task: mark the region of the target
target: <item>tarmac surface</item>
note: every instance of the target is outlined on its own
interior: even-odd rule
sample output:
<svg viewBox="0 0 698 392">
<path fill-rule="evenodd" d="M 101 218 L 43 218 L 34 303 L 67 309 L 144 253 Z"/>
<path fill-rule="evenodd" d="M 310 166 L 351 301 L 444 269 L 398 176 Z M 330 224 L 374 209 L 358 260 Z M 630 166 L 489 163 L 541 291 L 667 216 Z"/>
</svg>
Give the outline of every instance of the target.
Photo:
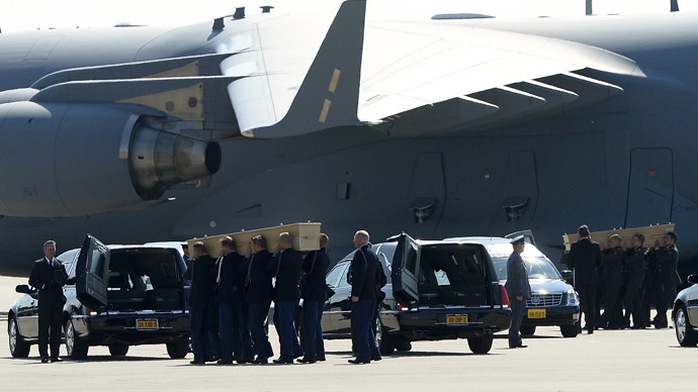
<svg viewBox="0 0 698 392">
<path fill-rule="evenodd" d="M 37 348 L 33 346 L 28 359 L 12 359 L 8 351 L 5 318 L 1 316 L 3 325 L 0 336 L 0 391 L 190 391 L 213 390 L 260 391 L 472 391 L 546 391 L 556 392 L 579 391 L 652 391 L 665 390 L 686 391 L 694 389 L 697 348 L 679 348 L 673 329 L 597 331 L 592 335 L 582 334 L 575 338 L 563 339 L 556 327 L 539 327 L 535 337 L 523 339 L 528 348 L 509 350 L 505 334 L 498 334 L 489 355 L 475 355 L 470 352 L 465 340 L 430 342 L 414 342 L 412 351 L 384 357 L 382 361 L 364 365 L 348 364 L 351 344 L 349 340 L 326 340 L 327 361 L 309 365 L 243 365 L 221 366 L 213 364 L 202 366 L 190 366 L 191 354 L 182 360 L 170 360 L 163 345 L 131 347 L 126 357 L 111 357 L 106 347 L 91 347 L 87 360 L 44 364 L 39 363 Z M 26 280 L 0 277 L 0 304 L 3 313 L 19 295 L 14 292 L 14 286 Z M 278 338 L 270 330 L 273 349 L 278 353 Z"/>
</svg>

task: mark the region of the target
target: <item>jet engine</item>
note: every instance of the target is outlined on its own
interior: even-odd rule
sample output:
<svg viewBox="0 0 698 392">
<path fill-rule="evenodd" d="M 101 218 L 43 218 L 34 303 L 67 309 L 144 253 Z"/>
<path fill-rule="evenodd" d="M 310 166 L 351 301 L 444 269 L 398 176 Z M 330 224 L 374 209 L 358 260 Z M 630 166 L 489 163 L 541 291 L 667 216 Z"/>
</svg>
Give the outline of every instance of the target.
<svg viewBox="0 0 698 392">
<path fill-rule="evenodd" d="M 87 215 L 131 207 L 144 201 L 159 199 L 169 187 L 181 183 L 207 179 L 219 169 L 221 158 L 221 150 L 217 143 L 199 139 L 163 129 L 162 123 L 143 115 L 128 110 L 128 105 L 59 103 L 37 103 L 29 101 L 0 103 L 0 214 L 13 216 L 36 217 L 63 217 Z"/>
</svg>

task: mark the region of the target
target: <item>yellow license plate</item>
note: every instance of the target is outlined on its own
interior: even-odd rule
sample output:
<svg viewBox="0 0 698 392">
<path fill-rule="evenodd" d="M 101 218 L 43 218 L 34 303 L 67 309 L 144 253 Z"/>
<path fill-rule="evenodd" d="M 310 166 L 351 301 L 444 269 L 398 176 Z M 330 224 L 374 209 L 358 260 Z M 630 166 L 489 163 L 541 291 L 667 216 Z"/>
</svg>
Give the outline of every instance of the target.
<svg viewBox="0 0 698 392">
<path fill-rule="evenodd" d="M 136 328 L 139 329 L 158 329 L 158 320 L 156 319 L 137 319 L 136 322 Z"/>
<path fill-rule="evenodd" d="M 451 325 L 454 324 L 467 324 L 468 322 L 468 315 L 466 314 L 462 315 L 458 314 L 460 315 L 447 315 L 447 324 Z"/>
<path fill-rule="evenodd" d="M 531 319 L 542 319 L 546 318 L 547 314 L 546 313 L 546 309 L 528 309 L 528 318 Z"/>
</svg>

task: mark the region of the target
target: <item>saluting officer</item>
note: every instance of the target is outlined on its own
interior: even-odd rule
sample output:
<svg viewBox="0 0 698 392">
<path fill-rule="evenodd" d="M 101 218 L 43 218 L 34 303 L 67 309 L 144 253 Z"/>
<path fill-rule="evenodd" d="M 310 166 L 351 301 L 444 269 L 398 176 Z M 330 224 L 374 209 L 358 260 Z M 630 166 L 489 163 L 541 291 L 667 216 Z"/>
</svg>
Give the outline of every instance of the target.
<svg viewBox="0 0 698 392">
<path fill-rule="evenodd" d="M 624 326 L 629 328 L 631 313 L 633 320 L 633 329 L 644 329 L 646 320 L 642 313 L 641 294 L 645 277 L 647 260 L 646 262 L 647 248 L 643 247 L 644 241 L 644 235 L 637 233 L 632 237 L 631 242 L 632 248 L 628 249 L 628 254 L 625 261 L 625 278 L 623 302 L 625 308 L 624 321 Z"/>
<path fill-rule="evenodd" d="M 626 255 L 626 253 L 621 247 L 621 238 L 619 234 L 614 234 L 609 237 L 609 248 L 603 252 L 603 271 L 602 280 L 604 295 L 604 311 L 598 322 L 598 326 L 602 328 L 613 329 L 619 329 L 621 320 L 622 313 L 620 300 L 623 280 L 622 271 Z M 621 315 L 617 314 L 621 311 Z"/>
<path fill-rule="evenodd" d="M 668 322 L 666 314 L 669 306 L 674 300 L 676 293 L 676 287 L 680 280 L 677 272 L 678 256 L 678 250 L 676 246 L 677 235 L 673 232 L 667 232 L 663 239 L 664 246 L 654 251 L 653 256 L 656 262 L 657 279 L 656 280 L 656 304 L 657 314 L 651 323 L 658 329 L 668 327 Z"/>
<path fill-rule="evenodd" d="M 507 263 L 507 281 L 505 286 L 510 300 L 512 312 L 512 320 L 508 335 L 509 348 L 523 348 L 528 347 L 522 343 L 520 333 L 520 328 L 526 306 L 526 302 L 531 296 L 531 288 L 529 283 L 527 266 L 521 256 L 525 248 L 525 241 L 524 236 L 518 236 L 511 241 L 513 251 L 509 257 Z"/>
</svg>

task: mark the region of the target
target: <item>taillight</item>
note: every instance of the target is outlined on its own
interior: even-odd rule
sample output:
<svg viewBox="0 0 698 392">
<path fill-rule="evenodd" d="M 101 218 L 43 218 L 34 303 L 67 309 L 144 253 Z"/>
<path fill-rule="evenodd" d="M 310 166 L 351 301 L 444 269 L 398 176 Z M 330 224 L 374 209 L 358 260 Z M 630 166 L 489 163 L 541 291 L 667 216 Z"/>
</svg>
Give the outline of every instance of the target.
<svg viewBox="0 0 698 392">
<path fill-rule="evenodd" d="M 409 310 L 409 307 L 404 306 L 401 304 L 397 304 L 397 310 L 400 311 L 405 311 Z"/>
<path fill-rule="evenodd" d="M 500 286 L 499 284 L 502 301 L 502 305 L 508 307 L 510 307 L 510 300 L 507 292 L 505 286 L 500 284 Z"/>
</svg>

